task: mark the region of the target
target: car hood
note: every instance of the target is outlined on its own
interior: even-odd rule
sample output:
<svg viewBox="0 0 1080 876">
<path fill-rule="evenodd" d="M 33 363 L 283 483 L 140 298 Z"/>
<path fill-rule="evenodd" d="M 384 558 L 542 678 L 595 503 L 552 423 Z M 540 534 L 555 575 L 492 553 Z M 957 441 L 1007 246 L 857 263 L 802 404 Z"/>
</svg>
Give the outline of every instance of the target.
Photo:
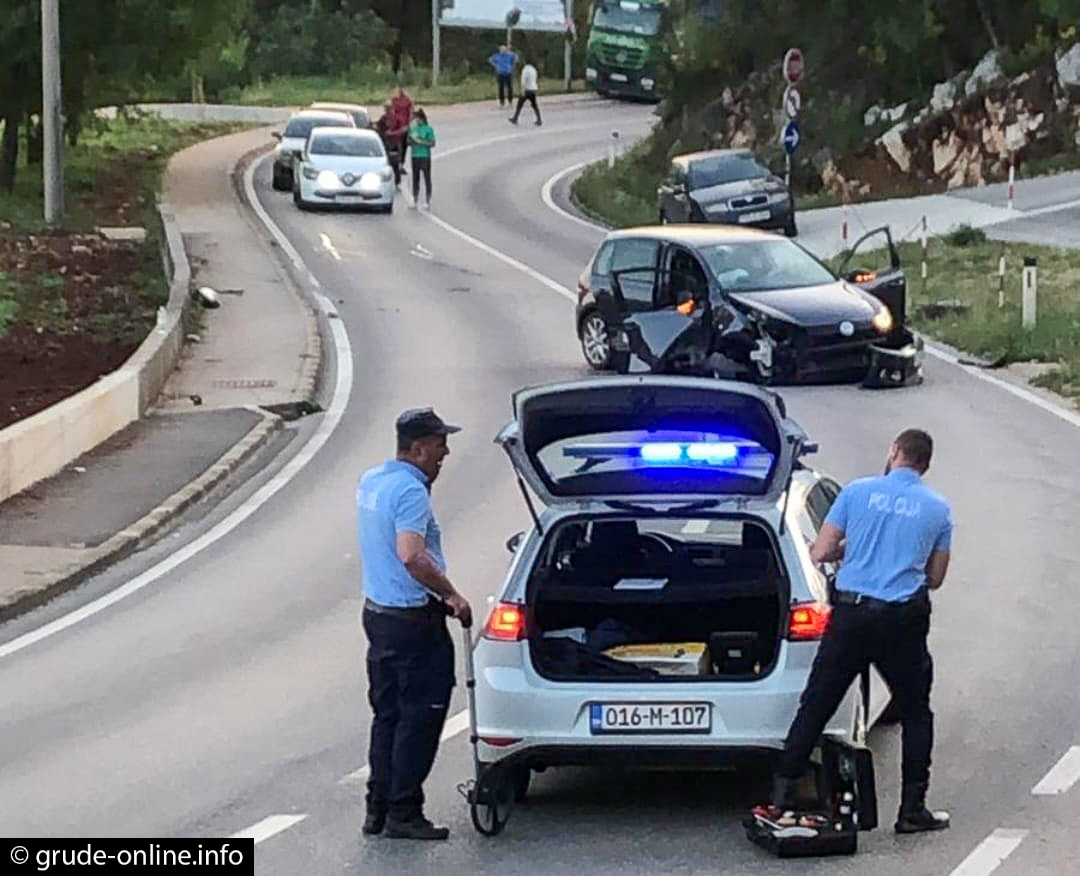
<svg viewBox="0 0 1080 876">
<path fill-rule="evenodd" d="M 729 297 L 734 301 L 771 317 L 801 326 L 817 326 L 848 321 L 858 324 L 870 321 L 882 306 L 875 298 L 862 290 L 843 281 L 815 286 L 753 292 L 728 292 Z"/>
<path fill-rule="evenodd" d="M 725 201 L 736 196 L 777 191 L 783 190 L 783 182 L 774 177 L 738 181 L 701 188 L 693 189 L 690 193 L 691 197 L 701 205 L 706 206 Z"/>
<path fill-rule="evenodd" d="M 277 148 L 277 152 L 281 153 L 288 152 L 298 153 L 302 152 L 306 142 L 306 138 L 292 137 L 283 137 L 280 142 Z"/>
<path fill-rule="evenodd" d="M 388 165 L 386 158 L 381 156 L 369 157 L 325 155 L 308 156 L 304 163 L 318 171 L 328 170 L 340 174 L 348 172 L 357 175 L 369 172 L 378 172 Z"/>
</svg>

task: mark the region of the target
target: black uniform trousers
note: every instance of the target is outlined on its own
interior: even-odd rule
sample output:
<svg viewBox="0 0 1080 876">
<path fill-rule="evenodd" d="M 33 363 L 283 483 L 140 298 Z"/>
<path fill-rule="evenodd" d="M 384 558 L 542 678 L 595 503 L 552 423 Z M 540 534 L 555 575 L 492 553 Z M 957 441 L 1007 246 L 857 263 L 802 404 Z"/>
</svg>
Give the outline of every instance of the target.
<svg viewBox="0 0 1080 876">
<path fill-rule="evenodd" d="M 367 659 L 369 698 L 373 713 L 369 750 L 370 775 L 367 788 L 367 811 L 387 814 L 391 821 L 406 822 L 422 816 L 424 798 L 422 787 L 432 768 L 446 716 L 454 680 L 454 650 L 447 628 L 445 611 L 441 604 L 433 603 L 428 611 L 411 610 L 395 614 L 376 610 L 367 602 L 363 614 L 363 625 L 369 644 Z"/>
<path fill-rule="evenodd" d="M 498 91 L 498 99 L 501 107 L 506 103 L 513 103 L 513 73 L 503 74 L 496 74 Z"/>
<path fill-rule="evenodd" d="M 889 686 L 902 722 L 902 784 L 908 792 L 925 792 L 929 779 L 933 738 L 933 716 L 929 703 L 933 672 L 932 661 L 927 644 L 930 616 L 930 599 L 925 590 L 904 603 L 889 603 L 867 599 L 857 604 L 835 604 L 777 767 L 779 777 L 795 780 L 802 775 L 825 727 L 853 682 L 868 665 L 875 664 Z"/>
</svg>

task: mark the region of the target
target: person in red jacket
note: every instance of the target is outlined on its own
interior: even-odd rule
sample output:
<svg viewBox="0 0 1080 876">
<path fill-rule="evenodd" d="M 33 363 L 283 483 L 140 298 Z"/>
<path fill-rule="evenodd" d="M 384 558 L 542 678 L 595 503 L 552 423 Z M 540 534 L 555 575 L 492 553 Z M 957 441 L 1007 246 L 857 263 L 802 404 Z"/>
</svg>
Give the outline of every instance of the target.
<svg viewBox="0 0 1080 876">
<path fill-rule="evenodd" d="M 414 109 L 414 102 L 403 86 L 398 86 L 390 101 L 396 129 L 400 128 L 403 133 L 407 130 L 412 121 Z M 402 136 L 401 165 L 404 169 L 408 146 L 408 138 Z"/>
<path fill-rule="evenodd" d="M 393 109 L 392 102 L 388 100 L 383 107 L 383 113 L 375 124 L 375 129 L 382 140 L 387 153 L 389 162 L 394 172 L 396 187 L 400 188 L 401 177 L 403 170 L 403 150 L 407 128 L 403 127 L 398 127 L 395 113 Z"/>
</svg>

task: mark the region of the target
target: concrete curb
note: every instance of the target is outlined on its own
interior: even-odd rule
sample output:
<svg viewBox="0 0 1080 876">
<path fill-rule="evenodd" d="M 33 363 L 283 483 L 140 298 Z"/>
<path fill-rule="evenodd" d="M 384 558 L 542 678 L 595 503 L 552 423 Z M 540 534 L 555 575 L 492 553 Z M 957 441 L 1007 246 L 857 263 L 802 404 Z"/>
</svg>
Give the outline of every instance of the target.
<svg viewBox="0 0 1080 876">
<path fill-rule="evenodd" d="M 248 225 L 267 249 L 280 275 L 291 292 L 302 303 L 305 313 L 308 346 L 313 352 L 312 358 L 305 362 L 301 382 L 302 401 L 314 406 L 322 394 L 327 371 L 325 351 L 330 348 L 329 328 L 325 323 L 325 316 L 309 291 L 309 287 L 297 273 L 290 259 L 285 256 L 276 240 L 270 235 L 249 201 L 244 181 L 244 177 L 249 167 L 273 149 L 275 144 L 271 141 L 246 153 L 239 158 L 230 174 L 232 186 Z"/>
<path fill-rule="evenodd" d="M 25 613 L 72 589 L 94 575 L 152 542 L 185 511 L 212 491 L 269 441 L 272 436 L 283 427 L 282 417 L 249 405 L 248 409 L 260 414 L 260 420 L 235 444 L 202 474 L 137 521 L 88 552 L 86 557 L 51 580 L 41 588 L 19 594 L 12 601 L 0 606 L 0 623 Z"/>
</svg>

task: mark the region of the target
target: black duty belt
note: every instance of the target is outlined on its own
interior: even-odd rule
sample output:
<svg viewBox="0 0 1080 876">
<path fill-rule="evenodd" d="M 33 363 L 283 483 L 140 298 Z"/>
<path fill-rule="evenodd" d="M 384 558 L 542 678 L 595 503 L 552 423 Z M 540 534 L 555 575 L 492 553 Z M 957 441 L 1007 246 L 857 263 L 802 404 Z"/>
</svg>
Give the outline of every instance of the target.
<svg viewBox="0 0 1080 876">
<path fill-rule="evenodd" d="M 899 601 L 887 601 L 856 592 L 836 590 L 833 594 L 832 600 L 835 605 L 863 605 L 876 608 L 889 607 L 898 607 L 925 598 L 925 590 L 920 590 L 907 599 Z"/>
<path fill-rule="evenodd" d="M 375 613 L 412 621 L 429 621 L 445 617 L 446 613 L 443 603 L 436 601 L 430 601 L 423 606 L 409 607 L 383 606 L 366 599 L 364 604 L 364 608 Z"/>
</svg>

